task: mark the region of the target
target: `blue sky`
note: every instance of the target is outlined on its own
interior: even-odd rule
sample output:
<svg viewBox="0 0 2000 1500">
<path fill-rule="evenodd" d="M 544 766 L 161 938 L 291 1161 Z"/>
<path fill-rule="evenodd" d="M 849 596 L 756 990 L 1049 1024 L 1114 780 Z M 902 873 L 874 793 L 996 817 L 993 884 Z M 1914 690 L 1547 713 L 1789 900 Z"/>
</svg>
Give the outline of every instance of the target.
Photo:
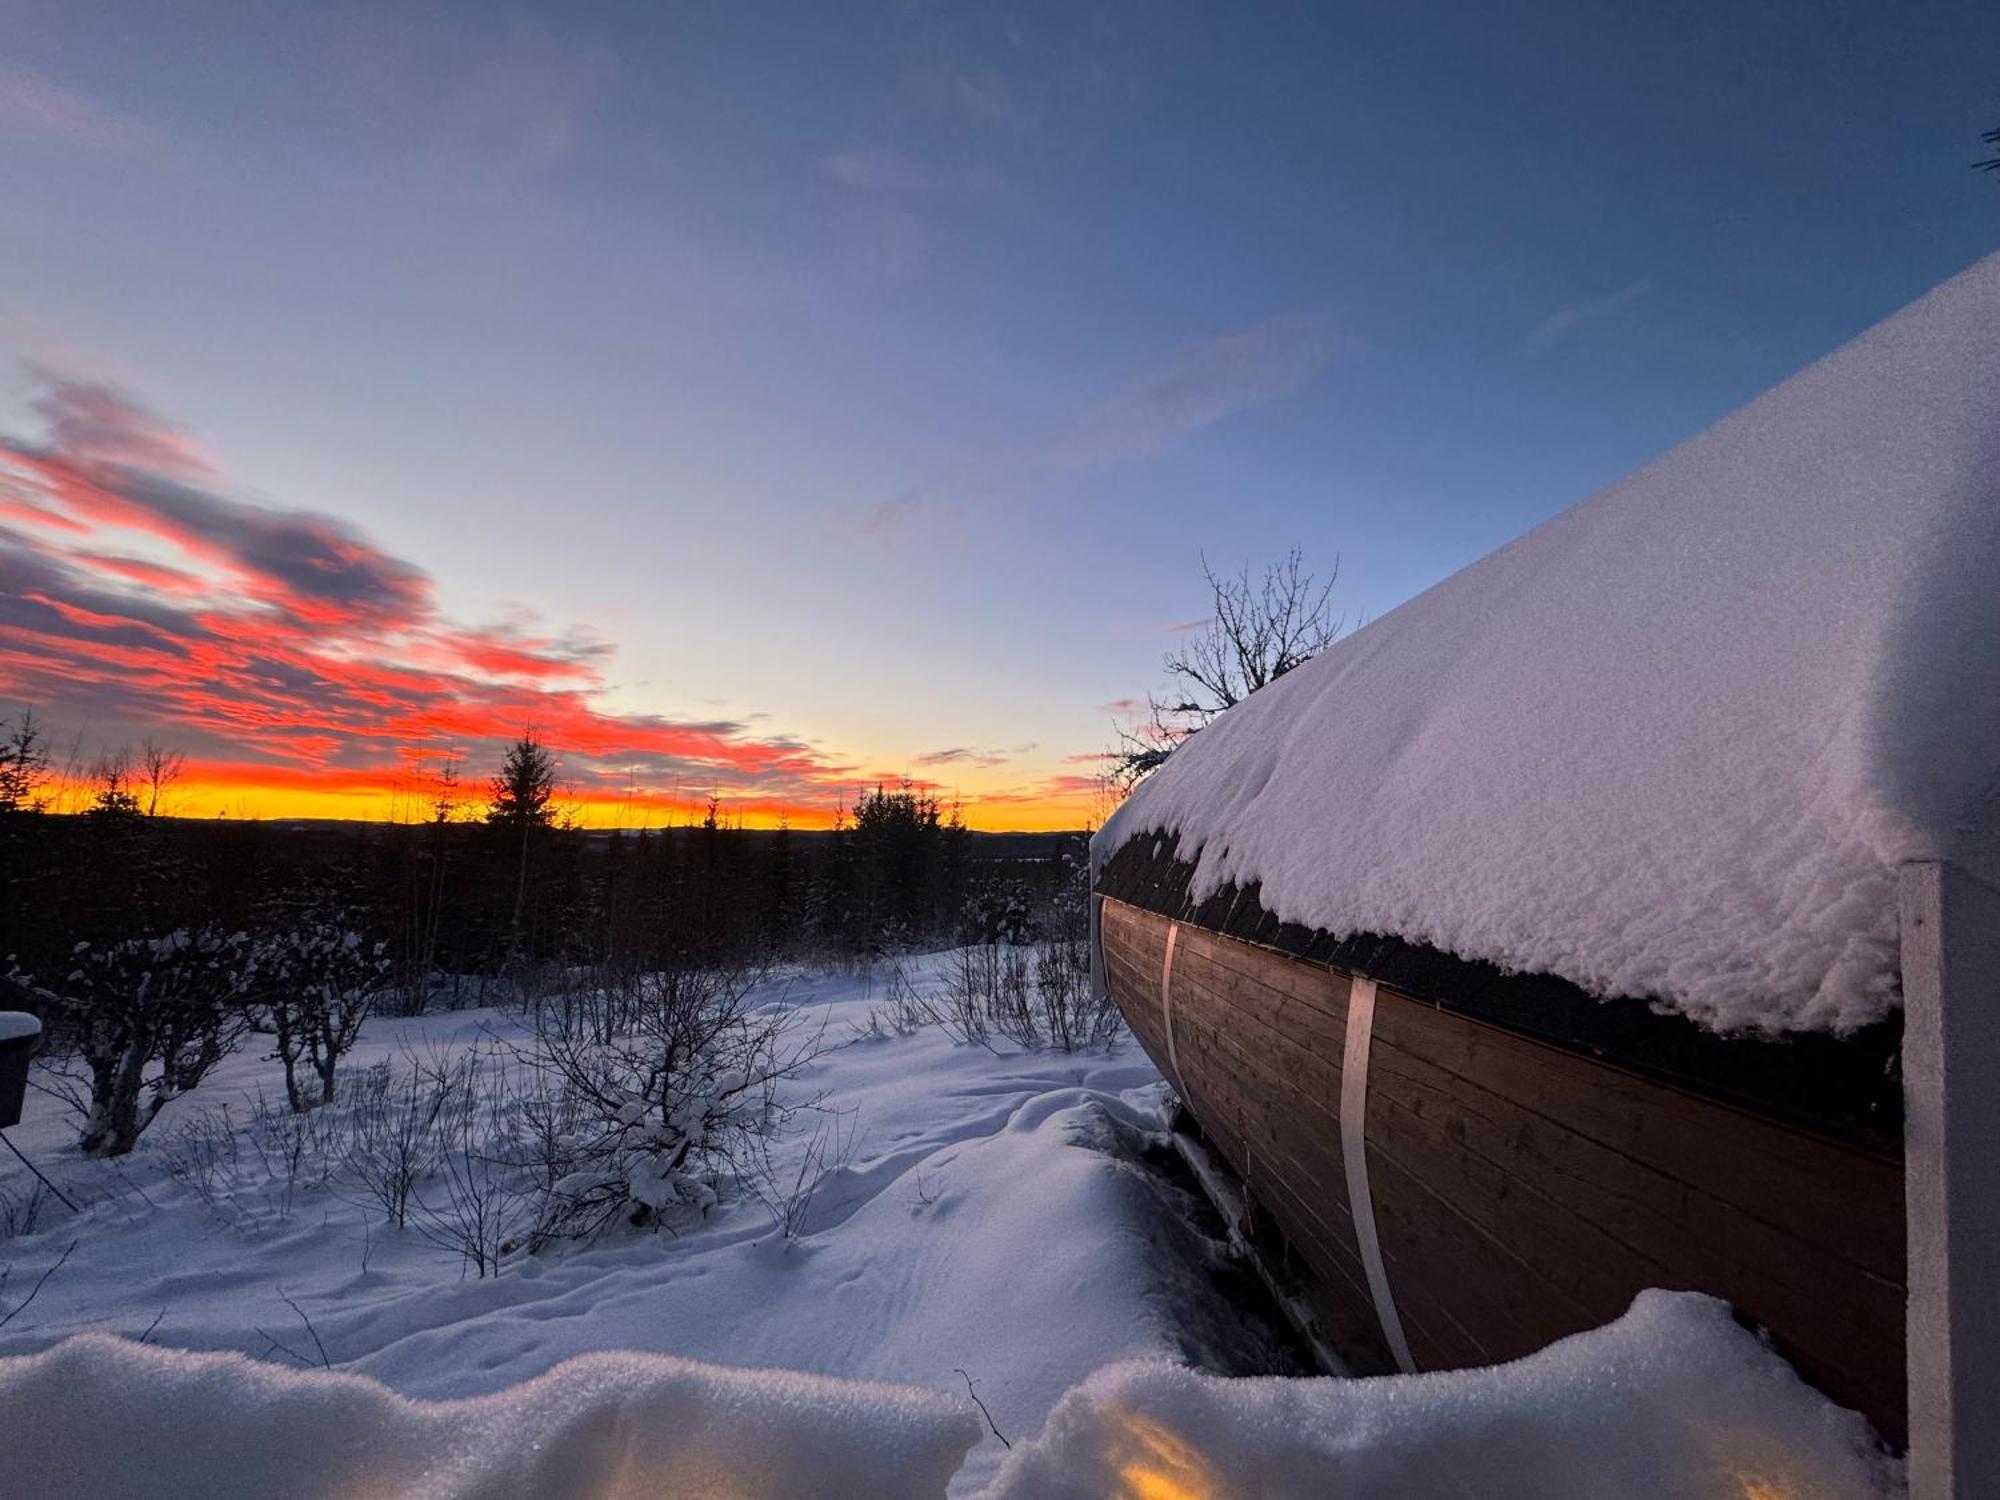
<svg viewBox="0 0 2000 1500">
<path fill-rule="evenodd" d="M 624 6 L 0 4 L 0 434 L 45 447 L 52 391 L 105 390 L 205 454 L 204 483 L 242 506 L 323 514 L 430 579 L 436 622 L 590 651 L 582 695 L 600 716 L 722 723 L 745 742 L 801 747 L 813 763 L 773 804 L 876 771 L 921 770 L 1004 812 L 1048 806 L 1110 734 L 1105 703 L 1146 690 L 1174 627 L 1203 612 L 1198 558 L 1256 565 L 1294 545 L 1341 569 L 1346 612 L 1375 615 L 1694 432 L 2000 243 L 2000 185 L 1970 169 L 2000 115 L 2000 7 L 1973 5 Z M 0 697 L 40 697 L 48 717 L 118 730 L 161 717 L 218 760 L 284 760 L 276 740 L 231 749 L 226 726 L 127 691 L 53 693 L 17 663 Z M 700 782 L 705 767 L 647 753 L 642 775 Z M 381 735 L 330 757 L 350 770 L 384 751 Z"/>
</svg>

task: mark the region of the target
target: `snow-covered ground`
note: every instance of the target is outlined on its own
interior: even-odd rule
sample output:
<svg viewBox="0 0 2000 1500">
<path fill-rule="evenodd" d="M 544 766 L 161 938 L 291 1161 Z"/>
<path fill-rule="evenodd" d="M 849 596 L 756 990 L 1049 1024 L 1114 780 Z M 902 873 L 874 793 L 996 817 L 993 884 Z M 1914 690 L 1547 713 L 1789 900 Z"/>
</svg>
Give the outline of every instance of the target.
<svg viewBox="0 0 2000 1500">
<path fill-rule="evenodd" d="M 897 1381 L 964 1396 L 966 1370 L 1003 1434 L 1033 1434 L 1065 1389 L 1112 1359 L 1184 1350 L 1187 1339 L 1228 1320 L 1200 1265 L 1203 1251 L 1157 1174 L 1135 1160 L 1144 1133 L 1155 1128 L 1159 1076 L 1135 1045 L 1071 1055 L 956 1045 L 938 1028 L 867 1038 L 868 1015 L 882 1000 L 880 979 L 794 975 L 772 983 L 772 999 L 798 1007 L 838 1045 L 786 1088 L 793 1099 L 824 1099 L 775 1144 L 775 1178 L 787 1189 L 819 1120 L 853 1140 L 853 1154 L 818 1186 L 799 1237 L 787 1239 L 755 1197 L 732 1195 L 680 1236 L 620 1229 L 592 1246 L 518 1259 L 496 1277 L 475 1278 L 453 1253 L 382 1226 L 379 1212 L 304 1185 L 284 1212 L 281 1184 L 248 1187 L 219 1213 L 165 1170 L 168 1145 L 190 1113 L 227 1107 L 240 1122 L 262 1094 L 283 1104 L 277 1065 L 246 1046 L 191 1095 L 174 1102 L 124 1163 L 87 1163 L 74 1155 L 75 1119 L 54 1099 L 31 1092 L 25 1121 L 9 1137 L 92 1208 L 82 1222 L 45 1204 L 38 1232 L 0 1244 L 0 1261 L 15 1268 L 0 1313 L 74 1240 L 71 1258 L 0 1336 L 0 1354 L 24 1353 L 85 1329 L 115 1332 L 176 1348 L 237 1350 L 291 1364 L 318 1363 L 314 1332 L 334 1368 L 372 1374 L 407 1396 L 478 1396 L 540 1374 L 568 1356 L 609 1349 L 659 1352 L 725 1364 Z M 526 1033 L 518 1016 L 481 1009 L 369 1022 L 350 1069 Z M 973 1489 L 1005 1450 L 989 1433 L 955 1488 Z M 24 1199 L 31 1181 L 10 1155 L 0 1185 Z"/>
<path fill-rule="evenodd" d="M 204 1195 L 168 1170 L 172 1142 L 198 1112 L 227 1109 L 239 1135 L 259 1094 L 282 1100 L 276 1065 L 247 1048 L 166 1113 L 124 1163 L 83 1162 L 70 1148 L 75 1122 L 42 1094 L 10 1137 L 86 1204 L 81 1217 L 45 1204 L 35 1228 L 0 1242 L 0 1357 L 0 1387 L 0 1493 L 46 1496 L 557 1496 L 936 1496 L 1047 1496 L 1217 1497 L 1418 1494 L 1582 1496 L 1879 1496 L 1894 1487 L 1860 1419 L 1831 1407 L 1707 1298 L 1658 1296 L 1618 1324 L 1506 1369 L 1356 1382 L 1215 1379 L 1283 1364 L 1268 1331 L 1225 1297 L 1187 1195 L 1142 1156 L 1163 1085 L 1136 1046 L 1072 1055 L 956 1045 L 939 1028 L 869 1034 L 882 986 L 857 977 L 790 976 L 769 991 L 841 1042 L 786 1088 L 806 1108 L 776 1148 L 772 1180 L 787 1185 L 814 1139 L 849 1141 L 788 1237 L 756 1197 L 733 1192 L 680 1235 L 620 1229 L 584 1246 L 511 1258 L 498 1276 L 474 1276 L 458 1257 L 331 1191 L 255 1168 Z M 459 1051 L 524 1033 L 509 1013 L 465 1011 L 369 1023 L 353 1066 Z M 0 1187 L 17 1216 L 31 1179 L 7 1156 Z M 739 1377 L 706 1366 L 796 1373 Z"/>
</svg>

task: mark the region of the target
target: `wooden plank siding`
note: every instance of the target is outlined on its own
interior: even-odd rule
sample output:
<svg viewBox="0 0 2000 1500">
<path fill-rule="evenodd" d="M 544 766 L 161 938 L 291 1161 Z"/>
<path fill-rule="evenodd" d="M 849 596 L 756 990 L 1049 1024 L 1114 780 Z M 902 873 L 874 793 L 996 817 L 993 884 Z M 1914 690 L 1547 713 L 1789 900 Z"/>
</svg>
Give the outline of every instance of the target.
<svg viewBox="0 0 2000 1500">
<path fill-rule="evenodd" d="M 1645 1287 L 1699 1289 L 1727 1299 L 1814 1383 L 1865 1414 L 1895 1443 L 1904 1440 L 1904 1257 L 1901 1161 L 1673 1085 L 1381 986 L 1369 1056 L 1365 1154 L 1384 1268 L 1418 1366 L 1450 1369 L 1522 1356 L 1557 1338 L 1616 1319 Z M 1352 1224 L 1339 1125 L 1348 974 L 1195 925 L 1178 926 L 1170 995 L 1183 1101 L 1312 1274 L 1323 1337 L 1361 1372 L 1389 1368 Z M 1109 989 L 1149 1054 L 1172 1077 L 1160 988 L 1170 920 L 1152 911 L 1100 897 L 1103 962 Z"/>
</svg>

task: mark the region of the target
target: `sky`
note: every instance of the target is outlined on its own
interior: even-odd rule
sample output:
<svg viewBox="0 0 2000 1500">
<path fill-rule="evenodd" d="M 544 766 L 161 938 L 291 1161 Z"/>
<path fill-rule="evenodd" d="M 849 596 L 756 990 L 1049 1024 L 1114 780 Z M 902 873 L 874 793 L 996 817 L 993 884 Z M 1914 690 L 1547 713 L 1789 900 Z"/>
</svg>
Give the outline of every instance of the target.
<svg viewBox="0 0 2000 1500">
<path fill-rule="evenodd" d="M 588 822 L 668 822 L 715 795 L 746 823 L 817 826 L 879 778 L 931 784 L 978 828 L 1080 827 L 1096 810 L 1102 751 L 1206 603 L 1201 564 L 1258 568 L 1299 546 L 1350 622 L 1373 618 L 1697 431 L 2000 244 L 2000 180 L 1972 168 L 2000 117 L 2000 7 L 1984 4 L 671 5 L 0 3 L 0 718 L 30 705 L 76 764 L 150 738 L 190 757 L 173 806 L 189 816 L 389 816 L 452 758 L 476 784 L 525 728 L 560 752 L 569 799 Z"/>
</svg>

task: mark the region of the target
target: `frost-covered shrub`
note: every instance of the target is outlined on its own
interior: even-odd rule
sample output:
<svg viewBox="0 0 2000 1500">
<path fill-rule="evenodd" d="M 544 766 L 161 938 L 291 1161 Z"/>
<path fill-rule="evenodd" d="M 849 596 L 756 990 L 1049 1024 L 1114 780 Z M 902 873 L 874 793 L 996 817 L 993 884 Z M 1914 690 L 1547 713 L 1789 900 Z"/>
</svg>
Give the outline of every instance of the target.
<svg viewBox="0 0 2000 1500">
<path fill-rule="evenodd" d="M 1033 893 L 1020 879 L 995 882 L 975 891 L 968 897 L 960 918 L 961 941 L 976 945 L 1020 942 L 1033 930 L 1035 904 Z"/>
<path fill-rule="evenodd" d="M 245 1027 L 240 1006 L 248 960 L 246 935 L 203 927 L 99 946 L 80 941 L 73 949 L 69 971 L 53 984 L 28 983 L 54 1010 L 58 1029 L 54 1047 L 56 1075 L 70 1103 L 85 1116 L 79 1144 L 88 1155 L 126 1155 L 169 1100 L 195 1087 L 213 1066 L 237 1047 Z"/>
<path fill-rule="evenodd" d="M 261 1020 L 275 1038 L 275 1055 L 283 1065 L 288 1103 L 296 1113 L 334 1099 L 338 1059 L 352 1047 L 375 999 L 389 984 L 391 964 L 383 941 L 371 943 L 339 920 L 318 918 L 260 938 L 253 946 L 246 982 Z M 318 1087 L 311 1090 L 300 1074 L 309 1069 Z"/>
<path fill-rule="evenodd" d="M 634 1225 L 672 1228 L 701 1216 L 716 1200 L 717 1179 L 750 1137 L 773 1128 L 780 1118 L 776 1085 L 802 1068 L 820 1049 L 820 1035 L 802 1030 L 794 1010 L 754 997 L 758 974 L 693 964 L 647 975 L 627 994 L 584 997 L 541 1014 L 535 1040 L 522 1056 L 551 1087 L 545 1108 L 565 1111 L 544 1139 L 559 1141 L 569 1169 L 550 1183 L 548 1206 L 539 1234 L 588 1234 L 621 1215 Z"/>
</svg>

